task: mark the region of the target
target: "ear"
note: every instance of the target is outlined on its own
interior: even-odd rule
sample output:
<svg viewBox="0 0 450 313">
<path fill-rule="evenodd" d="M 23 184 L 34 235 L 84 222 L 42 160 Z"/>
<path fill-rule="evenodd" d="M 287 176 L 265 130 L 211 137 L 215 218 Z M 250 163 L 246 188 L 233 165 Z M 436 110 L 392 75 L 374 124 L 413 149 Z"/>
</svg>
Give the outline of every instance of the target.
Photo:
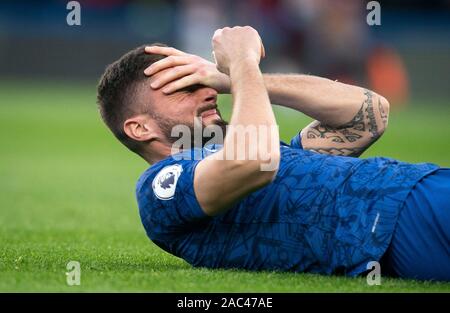
<svg viewBox="0 0 450 313">
<path fill-rule="evenodd" d="M 124 132 L 131 138 L 137 141 L 149 141 L 158 138 L 157 128 L 153 120 L 149 116 L 145 115 L 139 115 L 134 117 L 133 117 L 126 120 L 123 125 Z"/>
</svg>

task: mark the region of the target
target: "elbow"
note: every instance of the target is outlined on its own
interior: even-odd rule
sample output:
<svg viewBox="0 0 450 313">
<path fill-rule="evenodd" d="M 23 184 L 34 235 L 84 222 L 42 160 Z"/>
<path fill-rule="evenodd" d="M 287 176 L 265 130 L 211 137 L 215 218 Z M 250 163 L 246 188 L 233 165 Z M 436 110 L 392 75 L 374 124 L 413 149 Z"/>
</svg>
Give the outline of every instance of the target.
<svg viewBox="0 0 450 313">
<path fill-rule="evenodd" d="M 270 183 L 275 179 L 278 172 L 281 158 L 280 152 L 279 150 L 276 152 L 270 153 L 267 158 L 263 160 L 259 160 L 259 171 L 264 184 L 265 185 Z"/>
<path fill-rule="evenodd" d="M 384 97 L 383 96 L 379 96 L 379 105 L 383 110 L 388 117 L 390 109 L 390 104 L 388 100 Z"/>
<path fill-rule="evenodd" d="M 386 129 L 388 125 L 389 116 L 390 110 L 390 104 L 388 100 L 384 97 L 379 95 L 378 100 L 378 109 L 381 120 L 380 135 L 383 134 Z"/>
</svg>

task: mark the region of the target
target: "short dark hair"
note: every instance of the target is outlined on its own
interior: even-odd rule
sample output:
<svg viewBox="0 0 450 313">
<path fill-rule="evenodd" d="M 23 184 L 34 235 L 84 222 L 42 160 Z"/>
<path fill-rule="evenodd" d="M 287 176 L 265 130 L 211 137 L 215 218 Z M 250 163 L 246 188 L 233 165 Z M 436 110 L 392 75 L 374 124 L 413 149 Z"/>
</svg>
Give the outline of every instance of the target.
<svg viewBox="0 0 450 313">
<path fill-rule="evenodd" d="M 128 52 L 119 59 L 108 66 L 100 79 L 97 89 L 97 102 L 102 119 L 119 141 L 132 151 L 138 154 L 141 152 L 142 143 L 131 138 L 123 131 L 123 124 L 126 120 L 134 115 L 145 113 L 142 108 L 136 104 L 136 93 L 138 84 L 149 78 L 144 75 L 145 68 L 167 56 L 162 55 L 145 53 L 145 44 Z M 149 45 L 168 46 L 164 44 L 155 43 Z"/>
</svg>

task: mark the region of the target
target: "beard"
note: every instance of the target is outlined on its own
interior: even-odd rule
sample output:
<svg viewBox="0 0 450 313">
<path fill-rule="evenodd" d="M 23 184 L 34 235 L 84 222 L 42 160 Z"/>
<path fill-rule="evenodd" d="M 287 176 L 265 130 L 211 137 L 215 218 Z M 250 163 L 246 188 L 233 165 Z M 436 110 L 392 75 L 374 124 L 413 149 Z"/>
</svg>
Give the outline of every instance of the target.
<svg viewBox="0 0 450 313">
<path fill-rule="evenodd" d="M 190 147 L 195 148 L 201 148 L 208 144 L 223 144 L 226 133 L 228 122 L 223 120 L 218 109 L 217 112 L 220 118 L 207 125 L 204 124 L 199 113 L 193 120 L 189 122 L 168 118 L 154 117 L 164 136 L 169 143 L 173 144 L 185 136 L 190 136 Z M 190 130 L 188 131 L 179 132 L 174 130 L 181 126 L 183 130 Z M 210 108 L 206 108 L 202 111 L 205 111 Z"/>
</svg>

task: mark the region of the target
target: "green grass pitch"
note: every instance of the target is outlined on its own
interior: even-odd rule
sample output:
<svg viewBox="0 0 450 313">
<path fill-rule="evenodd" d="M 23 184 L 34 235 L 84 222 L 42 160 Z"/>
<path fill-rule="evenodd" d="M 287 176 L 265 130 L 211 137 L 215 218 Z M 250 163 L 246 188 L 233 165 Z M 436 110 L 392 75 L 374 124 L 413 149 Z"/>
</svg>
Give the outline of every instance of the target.
<svg viewBox="0 0 450 313">
<path fill-rule="evenodd" d="M 183 261 L 164 252 L 150 242 L 141 226 L 134 196 L 135 181 L 147 166 L 142 160 L 130 153 L 117 142 L 102 124 L 95 106 L 95 84 L 77 85 L 66 83 L 4 82 L 0 86 L 0 291 L 168 291 L 191 292 L 375 292 L 450 291 L 450 283 L 421 282 L 383 278 L 381 286 L 368 286 L 365 278 L 328 277 L 310 274 L 194 269 Z M 415 101 L 408 109 L 392 113 L 388 131 L 363 157 L 382 155 L 412 162 L 434 162 L 443 166 L 450 166 L 450 109 L 449 105 L 433 106 L 432 102 Z M 309 119 L 298 113 L 277 107 L 276 111 L 283 141 L 289 140 Z M 66 285 L 66 265 L 71 259 L 81 263 L 81 286 Z M 230 116 L 229 98 L 222 98 L 220 104 L 225 117 Z"/>
</svg>

